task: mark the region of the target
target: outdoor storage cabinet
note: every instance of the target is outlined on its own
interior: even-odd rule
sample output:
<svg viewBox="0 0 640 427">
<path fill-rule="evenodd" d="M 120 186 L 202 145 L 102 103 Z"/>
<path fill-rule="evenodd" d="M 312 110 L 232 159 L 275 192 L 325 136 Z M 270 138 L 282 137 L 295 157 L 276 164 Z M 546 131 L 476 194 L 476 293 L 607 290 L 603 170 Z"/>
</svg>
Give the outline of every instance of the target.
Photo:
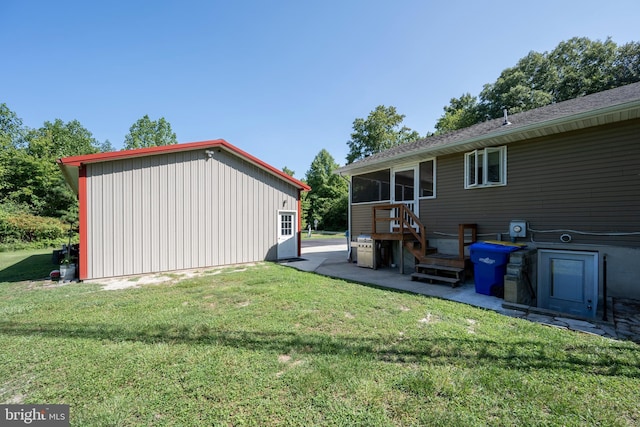
<svg viewBox="0 0 640 427">
<path fill-rule="evenodd" d="M 519 247 L 515 246 L 497 244 L 481 242 L 470 245 L 470 256 L 474 266 L 474 276 L 476 292 L 485 295 L 498 295 L 504 288 L 504 277 L 507 264 L 511 253 L 519 249 Z"/>
</svg>

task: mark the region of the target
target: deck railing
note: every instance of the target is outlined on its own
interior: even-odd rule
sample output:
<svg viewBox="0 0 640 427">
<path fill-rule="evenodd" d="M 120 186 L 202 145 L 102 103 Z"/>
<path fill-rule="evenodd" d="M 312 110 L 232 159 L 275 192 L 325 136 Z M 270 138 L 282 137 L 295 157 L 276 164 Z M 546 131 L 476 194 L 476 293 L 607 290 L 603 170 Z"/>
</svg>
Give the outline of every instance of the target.
<svg viewBox="0 0 640 427">
<path fill-rule="evenodd" d="M 384 234 L 395 240 L 399 240 L 404 241 L 409 239 L 409 236 L 420 243 L 420 250 L 424 255 L 426 248 L 426 231 L 424 226 L 409 206 L 402 203 L 396 203 L 397 204 L 377 205 L 372 207 L 372 235 L 379 235 Z M 379 231 L 378 227 L 378 223 L 387 223 L 384 232 Z M 384 215 L 379 215 L 380 212 L 384 212 Z"/>
</svg>

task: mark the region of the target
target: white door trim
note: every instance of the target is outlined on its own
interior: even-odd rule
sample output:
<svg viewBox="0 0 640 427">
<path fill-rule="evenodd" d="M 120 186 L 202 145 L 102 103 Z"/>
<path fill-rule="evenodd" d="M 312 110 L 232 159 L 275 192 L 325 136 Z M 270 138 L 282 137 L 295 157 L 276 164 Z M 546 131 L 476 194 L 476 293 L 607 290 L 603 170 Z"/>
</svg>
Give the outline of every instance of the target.
<svg viewBox="0 0 640 427">
<path fill-rule="evenodd" d="M 409 206 L 414 214 L 419 218 L 419 169 L 419 165 L 415 165 L 411 166 L 397 167 L 391 169 L 391 194 L 390 192 L 391 203 L 403 203 Z M 396 198 L 396 173 L 407 171 L 412 171 L 414 180 L 413 185 L 413 200 L 404 200 L 398 201 Z M 396 215 L 398 213 L 392 213 L 392 215 Z M 390 226 L 394 227 L 393 222 Z M 414 228 L 418 228 L 416 224 Z"/>
<path fill-rule="evenodd" d="M 279 259 L 294 258 L 298 256 L 298 226 L 297 211 L 291 210 L 278 210 L 277 215 L 277 258 Z"/>
</svg>

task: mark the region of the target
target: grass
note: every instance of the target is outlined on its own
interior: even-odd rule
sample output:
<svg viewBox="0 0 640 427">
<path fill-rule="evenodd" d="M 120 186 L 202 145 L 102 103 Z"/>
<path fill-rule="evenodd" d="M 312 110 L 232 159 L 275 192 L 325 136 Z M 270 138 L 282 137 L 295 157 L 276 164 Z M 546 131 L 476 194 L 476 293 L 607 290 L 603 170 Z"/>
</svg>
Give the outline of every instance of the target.
<svg viewBox="0 0 640 427">
<path fill-rule="evenodd" d="M 48 278 L 51 271 L 60 268 L 51 262 L 52 258 L 53 249 L 31 249 L 12 252 L 0 252 L 0 283 L 5 282 L 12 282 L 36 279 Z"/>
<path fill-rule="evenodd" d="M 302 239 L 306 240 L 321 239 L 329 239 L 342 238 L 346 240 L 345 231 L 340 232 L 324 231 L 312 231 L 311 237 L 309 237 L 308 232 L 302 229 L 301 233 Z"/>
<path fill-rule="evenodd" d="M 292 425 L 350 425 L 534 426 L 639 425 L 640 417 L 637 392 L 640 388 L 640 345 L 561 330 L 443 300 L 371 288 L 267 263 L 248 268 L 211 270 L 199 278 L 117 291 L 103 291 L 98 284 L 72 284 L 58 287 L 11 281 L 0 284 L 0 403 L 69 403 L 73 426 Z"/>
</svg>

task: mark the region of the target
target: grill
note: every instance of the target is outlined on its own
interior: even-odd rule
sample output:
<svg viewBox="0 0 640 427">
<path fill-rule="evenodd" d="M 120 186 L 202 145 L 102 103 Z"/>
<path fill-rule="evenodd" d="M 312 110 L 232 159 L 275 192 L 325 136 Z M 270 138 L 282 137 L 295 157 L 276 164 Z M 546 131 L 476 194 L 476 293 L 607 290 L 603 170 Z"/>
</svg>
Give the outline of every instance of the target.
<svg viewBox="0 0 640 427">
<path fill-rule="evenodd" d="M 360 235 L 357 239 L 357 265 L 360 267 L 373 268 L 373 241 L 370 235 Z"/>
</svg>

